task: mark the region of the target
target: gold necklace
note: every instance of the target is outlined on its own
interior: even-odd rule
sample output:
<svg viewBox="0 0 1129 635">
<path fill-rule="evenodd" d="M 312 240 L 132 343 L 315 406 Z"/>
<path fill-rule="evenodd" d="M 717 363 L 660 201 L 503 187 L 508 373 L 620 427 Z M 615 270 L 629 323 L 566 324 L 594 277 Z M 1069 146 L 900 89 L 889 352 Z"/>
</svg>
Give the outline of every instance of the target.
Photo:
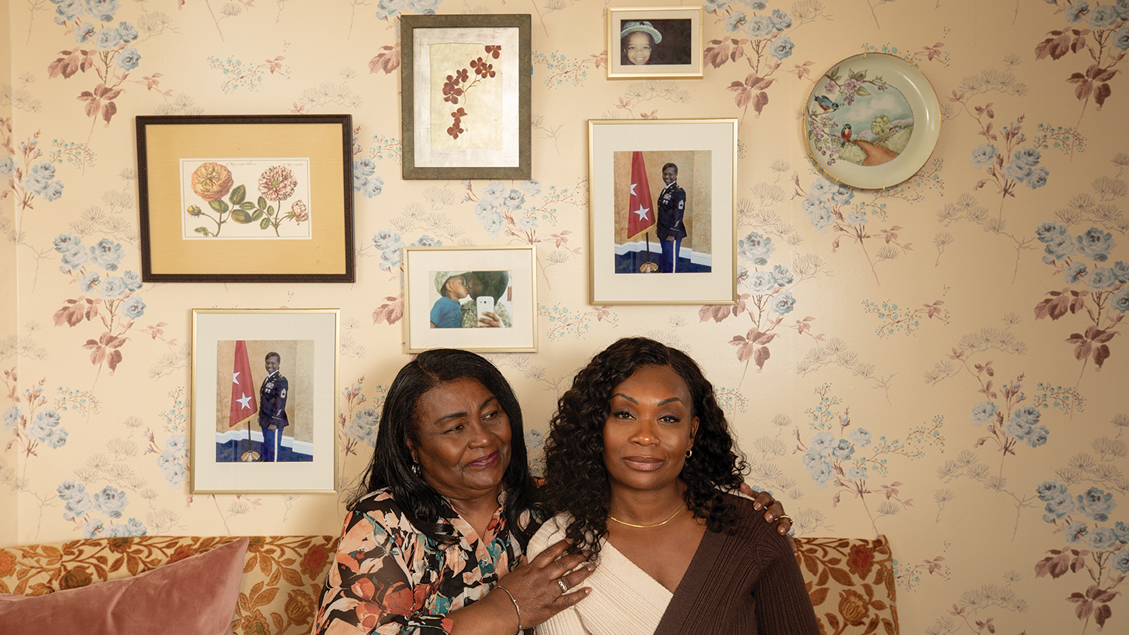
<svg viewBox="0 0 1129 635">
<path fill-rule="evenodd" d="M 652 528 L 664 525 L 668 523 L 676 517 L 681 512 L 685 509 L 686 505 L 684 502 L 674 513 L 664 520 L 658 523 L 645 525 L 643 524 L 636 524 L 623 521 L 614 517 L 612 517 L 609 513 L 608 518 L 613 521 L 629 527 L 638 528 Z"/>
</svg>

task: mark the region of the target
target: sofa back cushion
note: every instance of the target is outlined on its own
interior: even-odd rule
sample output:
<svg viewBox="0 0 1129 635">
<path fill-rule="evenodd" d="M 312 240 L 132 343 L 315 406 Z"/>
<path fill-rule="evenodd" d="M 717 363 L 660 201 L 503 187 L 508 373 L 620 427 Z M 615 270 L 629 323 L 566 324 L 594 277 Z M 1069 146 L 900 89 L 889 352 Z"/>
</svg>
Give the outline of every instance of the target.
<svg viewBox="0 0 1129 635">
<path fill-rule="evenodd" d="M 103 582 L 38 596 L 0 595 L 0 632 L 7 634 L 50 635 L 141 633 L 220 635 L 229 632 L 239 592 L 248 542 L 245 538 L 128 578 Z"/>
<path fill-rule="evenodd" d="M 820 537 L 796 538 L 798 552 L 797 557 L 810 596 L 823 633 L 841 635 L 897 635 L 899 631 L 896 603 L 896 586 L 893 571 L 893 560 L 888 539 L 882 535 L 875 539 Z"/>
</svg>

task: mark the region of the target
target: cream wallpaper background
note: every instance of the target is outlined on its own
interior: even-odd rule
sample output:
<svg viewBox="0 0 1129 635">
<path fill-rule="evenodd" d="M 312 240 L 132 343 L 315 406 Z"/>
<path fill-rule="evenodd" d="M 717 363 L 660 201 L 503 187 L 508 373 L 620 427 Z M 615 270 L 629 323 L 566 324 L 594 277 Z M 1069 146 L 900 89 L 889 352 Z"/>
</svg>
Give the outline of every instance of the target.
<svg viewBox="0 0 1129 635">
<path fill-rule="evenodd" d="M 812 0 L 710 3 L 704 26 L 709 65 L 701 81 L 606 81 L 603 4 L 589 0 L 324 0 L 0 0 L 5 19 L 0 35 L 1 244 L 0 362 L 5 382 L 0 470 L 0 545 L 128 533 L 211 535 L 337 533 L 344 506 L 333 496 L 189 496 L 187 476 L 192 307 L 340 307 L 342 314 L 337 433 L 342 488 L 364 468 L 386 386 L 408 357 L 401 352 L 400 255 L 403 245 L 537 245 L 540 352 L 492 356 L 521 395 L 535 453 L 558 395 L 591 354 L 620 336 L 645 334 L 685 349 L 701 362 L 727 405 L 758 482 L 784 500 L 801 535 L 889 535 L 896 556 L 900 620 L 906 633 L 1076 633 L 1129 630 L 1125 575 L 1129 570 L 1128 349 L 1120 322 L 1129 308 L 1129 220 L 1126 216 L 1129 12 L 1127 0 Z M 141 284 L 133 117 L 139 115 L 293 113 L 352 113 L 356 124 L 356 284 Z M 741 302 L 733 307 L 588 305 L 587 118 L 739 117 L 741 121 L 736 210 Z M 533 182 L 401 181 L 397 18 L 420 12 L 533 14 Z M 804 155 L 798 116 L 820 73 L 842 58 L 864 51 L 887 52 L 919 64 L 941 98 L 944 119 L 939 145 L 918 177 L 887 191 L 853 191 L 822 180 Z"/>
</svg>

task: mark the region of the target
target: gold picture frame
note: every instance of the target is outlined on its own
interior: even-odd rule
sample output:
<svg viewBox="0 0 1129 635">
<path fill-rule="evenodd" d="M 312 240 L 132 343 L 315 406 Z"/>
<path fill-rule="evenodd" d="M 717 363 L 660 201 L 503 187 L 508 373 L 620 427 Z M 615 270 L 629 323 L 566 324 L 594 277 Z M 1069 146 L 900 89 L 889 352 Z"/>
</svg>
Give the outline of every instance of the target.
<svg viewBox="0 0 1129 635">
<path fill-rule="evenodd" d="M 590 303 L 596 305 L 630 304 L 651 305 L 720 305 L 736 303 L 736 277 L 735 216 L 738 123 L 736 119 L 673 119 L 665 120 L 589 120 Z M 670 208 L 662 202 L 667 192 L 664 173 L 671 164 L 675 170 L 675 184 L 670 205 L 681 196 L 683 204 L 678 215 L 678 240 L 661 225 Z M 669 253 L 664 252 L 664 242 L 671 242 Z"/>
<path fill-rule="evenodd" d="M 704 11 L 702 6 L 676 7 L 643 7 L 609 8 L 607 12 L 607 79 L 701 79 L 704 73 L 703 28 Z M 638 57 L 640 51 L 644 52 L 645 58 Z"/>
<path fill-rule="evenodd" d="M 400 16 L 403 179 L 511 179 L 526 180 L 531 178 L 531 15 L 406 15 Z"/>
<path fill-rule="evenodd" d="M 456 348 L 484 352 L 537 352 L 536 256 L 534 246 L 429 247 L 406 247 L 404 254 L 404 316 L 406 351 L 416 353 L 435 348 Z M 448 279 L 455 276 L 462 279 L 462 298 L 449 297 L 440 301 Z M 479 308 L 478 301 L 487 299 L 489 306 Z M 445 315 L 441 303 L 451 305 Z M 450 303 L 451 298 L 459 303 L 457 309 Z"/>
<path fill-rule="evenodd" d="M 136 118 L 142 271 L 145 282 L 355 282 L 351 115 L 259 115 L 255 116 L 140 116 Z"/>
<path fill-rule="evenodd" d="M 194 494 L 263 493 L 334 493 L 337 489 L 336 408 L 340 311 L 336 309 L 192 309 L 191 444 L 190 491 Z M 268 433 L 261 417 L 282 417 L 285 422 Z M 271 373 L 266 359 L 277 355 L 276 375 Z M 287 414 L 271 412 L 274 407 Z"/>
</svg>

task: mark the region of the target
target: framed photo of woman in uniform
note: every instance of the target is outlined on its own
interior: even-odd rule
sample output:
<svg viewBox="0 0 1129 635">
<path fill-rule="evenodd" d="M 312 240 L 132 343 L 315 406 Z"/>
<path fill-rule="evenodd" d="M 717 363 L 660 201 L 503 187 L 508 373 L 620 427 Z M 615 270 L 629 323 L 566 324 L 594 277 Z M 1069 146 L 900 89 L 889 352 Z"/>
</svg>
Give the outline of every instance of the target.
<svg viewBox="0 0 1129 635">
<path fill-rule="evenodd" d="M 737 133 L 737 119 L 640 120 L 589 120 L 590 243 L 591 265 L 590 302 L 594 304 L 732 304 L 736 301 L 734 229 L 735 180 Z"/>
<path fill-rule="evenodd" d="M 610 8 L 607 12 L 607 49 L 608 53 L 607 78 L 612 79 L 670 78 L 703 78 L 703 56 L 702 35 L 703 7 L 698 7 Z"/>
<path fill-rule="evenodd" d="M 193 314 L 191 484 L 192 493 L 327 493 L 336 491 L 336 452 L 335 447 L 336 381 L 339 311 L 335 309 L 276 310 L 267 309 L 194 309 Z"/>
</svg>

